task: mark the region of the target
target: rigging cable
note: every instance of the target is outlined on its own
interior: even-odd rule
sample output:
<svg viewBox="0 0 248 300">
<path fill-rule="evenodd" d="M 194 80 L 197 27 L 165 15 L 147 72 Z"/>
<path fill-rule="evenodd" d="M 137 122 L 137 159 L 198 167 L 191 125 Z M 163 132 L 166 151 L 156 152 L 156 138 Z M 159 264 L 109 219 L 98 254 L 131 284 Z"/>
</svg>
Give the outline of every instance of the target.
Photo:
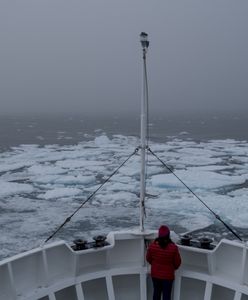
<svg viewBox="0 0 248 300">
<path fill-rule="evenodd" d="M 196 195 L 192 189 L 187 185 L 174 173 L 172 169 L 163 162 L 149 147 L 148 150 L 148 151 L 161 162 L 163 166 L 173 174 L 188 190 L 204 205 L 215 217 L 217 219 L 228 229 L 231 233 L 241 241 L 243 241 L 241 237 L 236 233 L 234 231 L 231 227 L 222 220 L 220 216 L 213 211 L 200 197 Z"/>
<path fill-rule="evenodd" d="M 111 179 L 126 162 L 133 156 L 138 152 L 139 148 L 138 146 L 130 156 L 116 169 L 110 174 L 98 188 L 84 201 L 81 204 L 70 216 L 66 218 L 64 222 L 44 241 L 44 245 L 46 243 L 56 235 L 58 231 L 63 228 L 66 223 L 68 223 L 75 214 L 91 199 L 92 199 L 95 194 Z"/>
</svg>

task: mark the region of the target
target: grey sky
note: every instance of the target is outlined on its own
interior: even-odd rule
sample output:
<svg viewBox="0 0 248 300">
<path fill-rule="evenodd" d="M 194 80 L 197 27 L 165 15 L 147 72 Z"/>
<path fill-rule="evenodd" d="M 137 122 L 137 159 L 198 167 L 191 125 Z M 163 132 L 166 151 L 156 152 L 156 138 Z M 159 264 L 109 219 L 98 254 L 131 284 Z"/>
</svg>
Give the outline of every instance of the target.
<svg viewBox="0 0 248 300">
<path fill-rule="evenodd" d="M 141 71 L 141 51 L 139 43 L 139 35 L 142 30 L 148 32 L 151 45 L 148 56 L 148 64 L 151 110 L 162 112 L 207 111 L 248 111 L 248 0 L 242 0 L 148 0 L 0 0 L 0 100 L 1 114 L 10 113 L 38 112 L 101 113 L 115 113 L 138 112 L 140 103 Z"/>
</svg>

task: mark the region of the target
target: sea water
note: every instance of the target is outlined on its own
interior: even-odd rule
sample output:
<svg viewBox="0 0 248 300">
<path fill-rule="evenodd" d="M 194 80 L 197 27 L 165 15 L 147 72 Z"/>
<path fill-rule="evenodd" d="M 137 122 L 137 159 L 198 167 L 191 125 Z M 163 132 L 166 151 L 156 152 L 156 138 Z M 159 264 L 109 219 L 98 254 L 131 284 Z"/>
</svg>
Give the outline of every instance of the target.
<svg viewBox="0 0 248 300">
<path fill-rule="evenodd" d="M 21 116 L 17 117 L 1 117 L 0 125 L 0 259 L 38 246 L 101 185 L 116 168 L 130 156 L 139 144 L 139 119 L 135 117 L 117 117 L 53 116 Z M 208 206 L 243 237 L 247 240 L 248 216 L 248 135 L 246 131 L 248 123 L 245 117 L 240 115 L 204 116 L 191 116 L 163 117 L 155 116 L 149 120 L 149 146 L 155 154 L 173 170 L 177 176 L 187 184 Z M 71 242 L 77 238 L 91 239 L 95 234 L 106 234 L 112 230 L 131 229 L 139 226 L 139 187 L 140 157 L 134 154 L 125 165 L 111 179 L 72 219 L 53 239 L 65 239 Z M 196 235 L 206 234 L 218 239 L 224 236 L 233 237 L 225 228 L 181 183 L 153 156 L 149 154 L 146 181 L 147 190 L 145 227 L 156 229 L 161 224 L 167 224 L 179 233 L 195 230 Z"/>
</svg>

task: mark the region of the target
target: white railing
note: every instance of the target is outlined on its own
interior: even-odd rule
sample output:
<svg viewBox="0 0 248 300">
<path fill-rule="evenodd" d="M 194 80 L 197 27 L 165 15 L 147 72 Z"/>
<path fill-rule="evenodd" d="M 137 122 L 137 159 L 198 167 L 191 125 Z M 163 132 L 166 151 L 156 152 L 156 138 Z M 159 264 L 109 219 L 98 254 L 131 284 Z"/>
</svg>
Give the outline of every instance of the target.
<svg viewBox="0 0 248 300">
<path fill-rule="evenodd" d="M 137 235 L 130 232 L 120 232 L 118 233 L 110 233 L 107 238 L 109 245 L 102 248 L 77 251 L 73 251 L 69 245 L 64 242 L 58 242 L 47 245 L 3 261 L 0 265 L 0 300 L 97 300 L 152 299 L 152 286 L 149 274 L 149 268 L 144 262 L 144 238 L 149 241 L 155 237 L 155 232 L 148 235 Z M 196 299 L 213 300 L 248 300 L 248 267 L 247 248 L 243 243 L 222 240 L 213 251 L 183 246 L 179 246 L 183 264 L 177 273 L 174 288 L 173 300 L 192 300 Z"/>
</svg>

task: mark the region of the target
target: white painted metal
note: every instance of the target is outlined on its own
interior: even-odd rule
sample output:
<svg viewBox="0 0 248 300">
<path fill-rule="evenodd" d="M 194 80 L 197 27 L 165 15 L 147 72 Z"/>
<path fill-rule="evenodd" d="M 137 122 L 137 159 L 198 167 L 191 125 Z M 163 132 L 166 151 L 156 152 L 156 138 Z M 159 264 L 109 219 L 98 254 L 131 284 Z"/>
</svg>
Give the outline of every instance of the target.
<svg viewBox="0 0 248 300">
<path fill-rule="evenodd" d="M 66 242 L 56 242 L 0 262 L 0 300 L 106 300 L 122 300 L 126 299 L 135 300 L 151 299 L 152 289 L 149 273 L 149 266 L 145 265 L 142 256 L 142 244 L 145 244 L 145 240 L 151 241 L 155 236 L 155 232 L 147 232 L 142 235 L 131 231 L 110 233 L 107 238 L 109 245 L 102 248 L 83 250 L 75 252 Z M 183 263 L 181 268 L 177 271 L 174 285 L 173 300 L 248 300 L 248 287 L 247 283 L 248 273 L 248 268 L 241 268 L 248 265 L 247 246 L 242 243 L 223 239 L 214 250 L 206 250 L 179 245 Z M 172 233 L 173 240 L 177 236 Z"/>
<path fill-rule="evenodd" d="M 76 284 L 76 291 L 78 300 L 85 300 L 85 299 L 82 288 L 81 284 Z"/>
<path fill-rule="evenodd" d="M 142 43 L 142 33 L 141 36 L 142 51 L 143 59 L 143 76 L 142 87 L 141 110 L 141 129 L 140 134 L 141 146 L 140 144 L 141 150 L 141 161 L 140 184 L 140 229 L 142 233 L 144 230 L 144 210 L 145 192 L 146 188 L 145 185 L 146 163 L 146 155 L 147 141 L 146 143 L 147 137 L 147 133 L 148 113 L 147 109 L 148 105 L 148 85 L 147 80 L 146 59 L 146 55 L 148 48 L 148 44 L 146 43 Z"/>
<path fill-rule="evenodd" d="M 207 282 L 206 285 L 205 293 L 204 298 L 204 300 L 211 300 L 212 287 L 212 283 L 211 282 Z"/>
<path fill-rule="evenodd" d="M 16 298 L 16 292 L 14 282 L 13 276 L 12 267 L 11 263 L 7 263 L 7 265 L 8 275 L 7 273 L 9 280 L 9 284 L 11 288 L 11 299 L 14 298 L 12 299 Z"/>
<path fill-rule="evenodd" d="M 49 294 L 49 300 L 56 300 L 54 293 L 50 293 L 52 294 Z"/>
<path fill-rule="evenodd" d="M 108 275 L 107 274 L 106 279 L 107 284 L 108 298 L 110 300 L 115 300 L 115 298 L 113 286 L 112 276 Z"/>
</svg>

